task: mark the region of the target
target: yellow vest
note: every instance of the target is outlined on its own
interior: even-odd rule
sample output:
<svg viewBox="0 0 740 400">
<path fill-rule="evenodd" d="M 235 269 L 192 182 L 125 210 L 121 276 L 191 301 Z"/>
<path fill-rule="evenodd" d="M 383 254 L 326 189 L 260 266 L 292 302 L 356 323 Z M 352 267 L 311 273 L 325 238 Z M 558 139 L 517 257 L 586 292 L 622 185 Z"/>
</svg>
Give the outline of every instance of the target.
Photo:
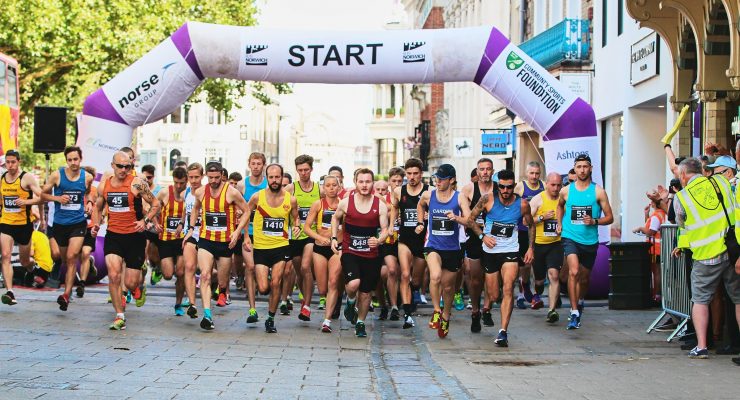
<svg viewBox="0 0 740 400">
<path fill-rule="evenodd" d="M 277 248 L 289 245 L 288 234 L 290 228 L 289 221 L 291 206 L 291 197 L 289 193 L 285 192 L 283 201 L 279 206 L 274 208 L 269 205 L 266 199 L 266 189 L 263 189 L 258 192 L 258 199 L 257 208 L 254 214 L 253 228 L 254 248 L 260 250 Z"/>
<path fill-rule="evenodd" d="M 682 190 L 676 196 L 687 215 L 684 228 L 679 232 L 678 247 L 691 249 L 695 260 L 705 260 L 713 258 L 723 253 L 727 250 L 724 239 L 729 227 L 723 208 L 712 184 L 706 177 L 698 177 L 692 181 Z M 735 223 L 735 210 L 733 198 L 729 182 L 722 175 L 716 175 L 711 178 L 716 182 L 722 194 L 731 224 Z"/>
<path fill-rule="evenodd" d="M 53 263 L 50 246 L 50 241 L 46 235 L 38 231 L 34 230 L 32 233 L 31 241 L 34 253 L 33 258 L 40 268 L 48 272 L 52 272 Z"/>
<path fill-rule="evenodd" d="M 0 218 L 0 223 L 10 225 L 26 225 L 31 223 L 30 214 L 31 216 L 31 205 L 19 206 L 15 205 L 15 201 L 19 199 L 30 199 L 34 196 L 32 192 L 21 187 L 21 181 L 26 172 L 21 172 L 17 178 L 11 183 L 7 182 L 6 177 L 7 173 L 3 174 L 0 185 L 2 186 L 0 193 L 2 197 L 2 212 Z"/>
<path fill-rule="evenodd" d="M 547 192 L 541 192 L 538 196 L 542 199 L 542 203 L 535 216 L 536 234 L 535 243 L 540 244 L 548 244 L 555 243 L 561 240 L 560 235 L 558 235 L 556 231 L 557 219 L 555 218 L 538 222 L 539 216 L 544 216 L 547 212 L 552 211 L 557 212 L 558 199 L 550 200 L 546 193 Z"/>
</svg>

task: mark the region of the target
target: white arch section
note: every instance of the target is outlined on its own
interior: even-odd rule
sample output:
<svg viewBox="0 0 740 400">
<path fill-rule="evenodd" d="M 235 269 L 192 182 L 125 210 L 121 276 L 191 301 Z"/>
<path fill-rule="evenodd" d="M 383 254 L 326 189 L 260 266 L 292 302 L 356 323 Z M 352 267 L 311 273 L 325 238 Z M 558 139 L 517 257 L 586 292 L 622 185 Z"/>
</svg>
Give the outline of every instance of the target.
<svg viewBox="0 0 740 400">
<path fill-rule="evenodd" d="M 466 81 L 475 82 L 514 112 L 543 136 L 548 170 L 564 173 L 571 168 L 576 155 L 587 151 L 594 165 L 594 179 L 600 183 L 600 149 L 594 113 L 590 105 L 575 95 L 495 28 L 490 26 L 456 29 L 372 31 L 293 31 L 188 22 L 165 40 L 88 97 L 79 118 L 79 135 L 77 144 L 83 149 L 87 162 L 102 172 L 108 169 L 112 155 L 118 148 L 130 145 L 134 128 L 162 118 L 184 103 L 206 77 L 275 82 L 364 84 L 381 83 L 420 83 Z"/>
</svg>

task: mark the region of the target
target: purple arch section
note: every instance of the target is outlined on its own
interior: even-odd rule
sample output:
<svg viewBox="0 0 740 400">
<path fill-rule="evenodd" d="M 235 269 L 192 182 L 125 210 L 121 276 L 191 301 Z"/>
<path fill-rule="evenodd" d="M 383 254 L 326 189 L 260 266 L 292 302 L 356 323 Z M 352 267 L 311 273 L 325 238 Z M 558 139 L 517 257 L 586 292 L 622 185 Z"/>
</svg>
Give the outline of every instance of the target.
<svg viewBox="0 0 740 400">
<path fill-rule="evenodd" d="M 97 90 L 92 94 L 86 98 L 83 107 L 83 114 L 98 118 L 120 123 L 126 125 L 128 125 L 116 111 L 101 88 Z"/>
<path fill-rule="evenodd" d="M 592 107 L 581 98 L 577 98 L 561 117 L 552 126 L 544 137 L 545 141 L 553 140 L 597 136 L 595 118 L 595 114 Z"/>
<path fill-rule="evenodd" d="M 494 62 L 509 43 L 509 41 L 501 32 L 494 28 L 493 27 L 484 51 L 483 57 L 481 59 L 480 65 L 475 76 L 474 81 L 476 84 L 480 84 Z"/>
<path fill-rule="evenodd" d="M 196 56 L 193 48 L 188 30 L 188 24 L 184 23 L 171 37 L 174 44 L 194 73 L 200 80 L 204 80 L 204 76 L 197 62 Z"/>
</svg>

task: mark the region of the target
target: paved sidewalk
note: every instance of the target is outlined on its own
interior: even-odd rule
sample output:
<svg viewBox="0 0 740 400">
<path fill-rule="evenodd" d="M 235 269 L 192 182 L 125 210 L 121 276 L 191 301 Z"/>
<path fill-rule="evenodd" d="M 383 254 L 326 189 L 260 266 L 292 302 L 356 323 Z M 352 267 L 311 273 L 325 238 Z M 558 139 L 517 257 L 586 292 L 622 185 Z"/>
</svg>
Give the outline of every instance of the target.
<svg viewBox="0 0 740 400">
<path fill-rule="evenodd" d="M 499 327 L 486 328 L 479 334 L 469 333 L 469 311 L 454 313 L 449 338 L 441 340 L 426 326 L 431 309 L 422 309 L 415 329 L 401 330 L 401 322 L 368 320 L 368 339 L 358 339 L 346 321 L 334 322 L 335 333 L 325 335 L 318 330 L 323 319 L 315 309 L 310 323 L 299 322 L 296 309 L 290 317 L 276 317 L 277 335 L 265 334 L 266 303 L 258 302 L 259 324 L 249 327 L 245 322 L 247 306 L 242 293 L 236 293 L 234 303 L 225 309 L 214 308 L 216 331 L 201 331 L 198 320 L 173 316 L 171 282 L 151 289 L 145 307 L 127 306 L 127 331 L 117 332 L 106 329 L 113 316 L 105 287 L 90 287 L 84 299 L 74 299 L 67 313 L 58 310 L 55 291 L 17 290 L 18 306 L 0 305 L 0 397 L 13 399 L 100 398 L 237 398 L 394 399 L 406 398 L 503 399 L 736 399 L 739 369 L 725 356 L 714 356 L 709 360 L 689 360 L 676 343 L 668 344 L 663 333 L 644 334 L 657 311 L 610 311 L 603 307 L 587 307 L 580 331 L 565 331 L 566 315 L 553 327 L 544 322 L 546 310 L 515 310 L 509 334 L 510 348 L 497 348 L 491 343 Z"/>
</svg>

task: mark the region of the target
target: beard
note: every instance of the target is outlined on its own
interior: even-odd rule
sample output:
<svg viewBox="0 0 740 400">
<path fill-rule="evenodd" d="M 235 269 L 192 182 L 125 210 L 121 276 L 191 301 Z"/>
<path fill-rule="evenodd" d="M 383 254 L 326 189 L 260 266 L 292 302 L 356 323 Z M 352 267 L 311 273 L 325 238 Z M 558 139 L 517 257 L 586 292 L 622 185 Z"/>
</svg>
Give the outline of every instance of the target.
<svg viewBox="0 0 740 400">
<path fill-rule="evenodd" d="M 272 184 L 272 183 L 268 185 L 268 186 L 271 192 L 275 193 L 279 193 L 282 187 L 280 183 L 276 183 Z"/>
</svg>

